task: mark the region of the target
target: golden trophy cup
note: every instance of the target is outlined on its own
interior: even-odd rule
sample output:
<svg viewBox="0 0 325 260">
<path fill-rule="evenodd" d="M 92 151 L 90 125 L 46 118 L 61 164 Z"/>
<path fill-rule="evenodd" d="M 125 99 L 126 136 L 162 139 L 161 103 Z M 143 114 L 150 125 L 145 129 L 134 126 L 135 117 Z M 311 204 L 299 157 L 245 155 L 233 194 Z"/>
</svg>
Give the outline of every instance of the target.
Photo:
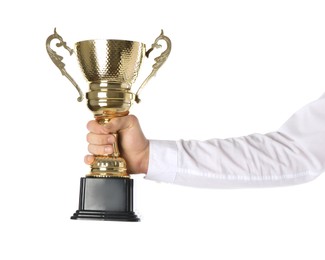
<svg viewBox="0 0 325 260">
<path fill-rule="evenodd" d="M 130 108 L 134 101 L 140 103 L 139 94 L 148 81 L 153 77 L 169 56 L 171 49 L 171 40 L 162 33 L 156 38 L 150 49 L 146 51 L 146 45 L 140 42 L 123 40 L 88 40 L 76 42 L 74 50 L 70 48 L 54 28 L 54 33 L 47 38 L 46 45 L 47 52 L 54 63 L 59 69 L 63 76 L 67 77 L 79 92 L 78 102 L 82 102 L 84 95 L 78 85 L 66 70 L 63 62 L 63 57 L 58 55 L 51 47 L 51 42 L 55 40 L 57 48 L 64 47 L 71 55 L 75 52 L 81 69 L 89 85 L 89 90 L 86 94 L 88 108 L 93 112 L 96 120 L 101 124 L 105 124 L 113 118 L 128 115 Z M 117 140 L 113 146 L 113 153 L 109 155 L 96 155 L 89 174 L 81 178 L 80 183 L 79 208 L 70 219 L 86 219 L 128 221 L 136 221 L 140 220 L 133 211 L 133 181 L 128 174 L 126 162 L 120 155 Z M 155 60 L 152 71 L 140 86 L 136 93 L 131 92 L 131 87 L 137 78 L 144 56 L 149 57 L 150 51 L 160 47 L 158 41 L 165 41 L 166 49 Z M 119 133 L 114 133 L 116 141 Z"/>
</svg>

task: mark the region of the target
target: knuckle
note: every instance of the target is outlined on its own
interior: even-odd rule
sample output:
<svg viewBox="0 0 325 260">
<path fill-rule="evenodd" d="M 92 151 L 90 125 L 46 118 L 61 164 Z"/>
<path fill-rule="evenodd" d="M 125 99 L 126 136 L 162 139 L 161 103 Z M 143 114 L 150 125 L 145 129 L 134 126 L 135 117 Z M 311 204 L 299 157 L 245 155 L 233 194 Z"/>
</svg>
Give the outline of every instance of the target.
<svg viewBox="0 0 325 260">
<path fill-rule="evenodd" d="M 112 119 L 106 124 L 106 128 L 109 130 L 115 127 L 116 126 L 116 122 L 118 118 L 114 118 Z"/>
<path fill-rule="evenodd" d="M 94 122 L 94 120 L 92 120 L 88 122 L 87 124 L 87 128 L 90 132 L 92 130 Z"/>
<path fill-rule="evenodd" d="M 128 119 L 130 123 L 130 125 L 134 125 L 139 123 L 138 118 L 134 115 L 130 115 L 129 114 Z"/>
</svg>

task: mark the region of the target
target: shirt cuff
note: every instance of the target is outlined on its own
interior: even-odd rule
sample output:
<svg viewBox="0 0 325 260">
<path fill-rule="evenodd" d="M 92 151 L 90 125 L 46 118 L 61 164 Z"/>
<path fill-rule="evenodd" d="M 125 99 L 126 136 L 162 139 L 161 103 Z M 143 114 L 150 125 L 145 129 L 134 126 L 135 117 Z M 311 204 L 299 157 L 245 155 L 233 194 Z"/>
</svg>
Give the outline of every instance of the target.
<svg viewBox="0 0 325 260">
<path fill-rule="evenodd" d="M 145 178 L 151 180 L 170 183 L 173 183 L 175 179 L 177 170 L 177 146 L 176 141 L 150 140 L 150 146 L 148 171 Z"/>
</svg>

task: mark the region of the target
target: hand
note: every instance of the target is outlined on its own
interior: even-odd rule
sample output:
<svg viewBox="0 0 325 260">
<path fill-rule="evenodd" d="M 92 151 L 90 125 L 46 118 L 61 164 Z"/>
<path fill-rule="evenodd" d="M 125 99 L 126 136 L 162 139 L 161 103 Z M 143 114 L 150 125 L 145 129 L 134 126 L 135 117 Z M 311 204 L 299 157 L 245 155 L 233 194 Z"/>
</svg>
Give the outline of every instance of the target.
<svg viewBox="0 0 325 260">
<path fill-rule="evenodd" d="M 141 129 L 138 119 L 132 115 L 127 116 L 114 118 L 104 125 L 100 125 L 97 121 L 93 120 L 88 122 L 87 127 L 90 132 L 88 133 L 87 138 L 89 144 L 88 149 L 90 153 L 98 155 L 110 154 L 114 151 L 112 146 L 115 141 L 115 137 L 111 134 L 118 133 L 118 142 L 121 155 L 127 162 L 128 173 L 147 173 L 149 157 L 149 142 L 144 135 Z M 90 164 L 94 161 L 94 155 L 85 155 L 85 163 Z"/>
</svg>

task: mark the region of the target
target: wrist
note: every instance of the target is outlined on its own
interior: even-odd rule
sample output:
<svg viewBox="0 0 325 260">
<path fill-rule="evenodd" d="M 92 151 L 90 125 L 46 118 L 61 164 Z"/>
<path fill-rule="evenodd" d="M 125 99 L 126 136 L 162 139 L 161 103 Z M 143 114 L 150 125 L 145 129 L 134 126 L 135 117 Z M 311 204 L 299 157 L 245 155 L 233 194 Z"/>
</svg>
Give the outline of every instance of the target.
<svg viewBox="0 0 325 260">
<path fill-rule="evenodd" d="M 147 174 L 148 170 L 149 160 L 149 156 L 150 148 L 149 150 L 150 145 L 149 144 L 149 140 L 146 140 L 146 146 L 144 150 L 143 151 L 143 155 L 140 157 L 143 159 L 141 159 L 139 172 L 142 173 Z"/>
</svg>

